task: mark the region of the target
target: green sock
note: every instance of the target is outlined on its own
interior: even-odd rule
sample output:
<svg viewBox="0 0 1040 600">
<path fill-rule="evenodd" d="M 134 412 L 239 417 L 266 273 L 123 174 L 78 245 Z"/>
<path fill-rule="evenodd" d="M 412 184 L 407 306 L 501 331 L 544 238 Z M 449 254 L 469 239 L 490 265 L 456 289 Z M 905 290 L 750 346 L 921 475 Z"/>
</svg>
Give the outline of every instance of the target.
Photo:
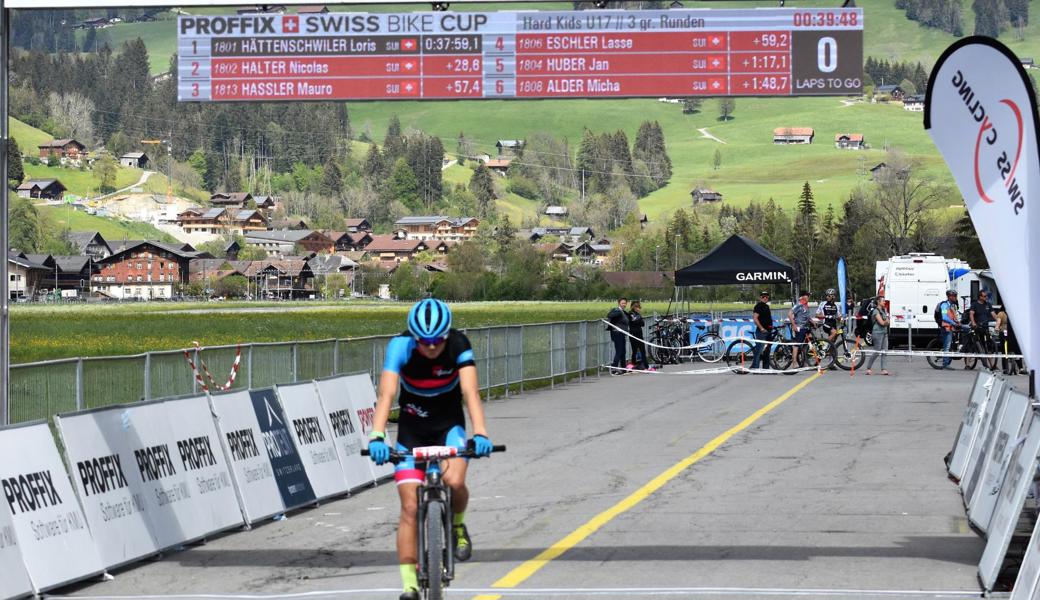
<svg viewBox="0 0 1040 600">
<path fill-rule="evenodd" d="M 453 517 L 453 525 L 457 527 L 464 524 L 464 520 L 465 512 L 454 513 Z"/>
<path fill-rule="evenodd" d="M 416 564 L 400 564 L 399 567 L 404 591 L 406 592 L 410 590 L 418 591 L 419 587 L 417 579 Z"/>
</svg>

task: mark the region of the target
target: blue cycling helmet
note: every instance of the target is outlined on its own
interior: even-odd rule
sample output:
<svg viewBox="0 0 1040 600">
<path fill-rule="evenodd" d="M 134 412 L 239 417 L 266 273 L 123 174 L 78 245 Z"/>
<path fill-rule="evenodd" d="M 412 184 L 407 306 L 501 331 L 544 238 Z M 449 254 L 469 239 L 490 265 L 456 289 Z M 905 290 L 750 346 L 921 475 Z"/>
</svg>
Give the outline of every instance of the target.
<svg viewBox="0 0 1040 600">
<path fill-rule="evenodd" d="M 419 301 L 410 309 L 407 320 L 409 332 L 421 342 L 430 343 L 437 343 L 447 336 L 452 324 L 452 316 L 449 307 L 440 300 L 430 298 Z"/>
</svg>

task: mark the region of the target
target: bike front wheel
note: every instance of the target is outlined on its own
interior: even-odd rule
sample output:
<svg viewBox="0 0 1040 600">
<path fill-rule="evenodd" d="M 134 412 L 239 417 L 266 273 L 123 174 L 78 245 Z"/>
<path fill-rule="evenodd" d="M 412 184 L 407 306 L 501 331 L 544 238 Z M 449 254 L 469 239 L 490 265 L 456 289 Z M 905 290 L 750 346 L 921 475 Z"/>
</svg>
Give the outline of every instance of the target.
<svg viewBox="0 0 1040 600">
<path fill-rule="evenodd" d="M 697 356 L 706 363 L 715 363 L 721 360 L 726 354 L 726 346 L 724 340 L 716 334 L 712 333 L 707 333 L 699 338 L 698 343 L 705 345 L 696 349 Z"/>
<path fill-rule="evenodd" d="M 847 371 L 854 369 L 858 369 L 864 364 L 865 356 L 860 349 L 855 343 L 851 344 L 846 340 L 843 340 L 834 347 L 834 360 L 836 365 L 841 369 Z"/>
<path fill-rule="evenodd" d="M 834 358 L 833 349 L 829 341 L 825 340 L 815 340 L 812 344 L 808 346 L 806 361 L 807 366 L 815 367 L 819 370 L 828 370 L 834 365 Z"/>
<path fill-rule="evenodd" d="M 727 366 L 750 367 L 753 355 L 753 345 L 749 342 L 739 339 L 730 343 L 725 353 L 725 357 Z"/>
<path fill-rule="evenodd" d="M 444 523 L 444 505 L 438 500 L 433 500 L 426 506 L 426 521 L 425 525 L 426 543 L 426 553 L 427 585 L 426 596 L 427 600 L 443 600 L 444 574 L 444 563 L 445 553 L 449 551 L 451 545 L 445 536 Z"/>
<path fill-rule="evenodd" d="M 975 340 L 969 340 L 961 346 L 961 352 L 965 354 L 983 354 L 982 349 Z M 965 364 L 965 368 L 973 371 L 979 360 L 976 356 L 967 356 L 963 359 Z"/>
<path fill-rule="evenodd" d="M 937 338 L 930 341 L 925 350 L 930 353 L 941 352 L 943 348 L 943 341 Z M 942 369 L 943 358 L 929 354 L 926 358 L 926 360 L 931 367 L 938 370 Z"/>
</svg>

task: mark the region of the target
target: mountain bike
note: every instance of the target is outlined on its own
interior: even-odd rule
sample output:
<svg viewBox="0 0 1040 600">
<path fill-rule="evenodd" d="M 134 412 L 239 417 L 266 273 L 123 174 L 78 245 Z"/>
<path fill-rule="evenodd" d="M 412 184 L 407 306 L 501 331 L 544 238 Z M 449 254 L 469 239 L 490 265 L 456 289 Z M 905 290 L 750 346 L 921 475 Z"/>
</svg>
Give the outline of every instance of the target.
<svg viewBox="0 0 1040 600">
<path fill-rule="evenodd" d="M 402 453 L 391 450 L 390 462 L 395 464 L 407 458 L 414 458 L 417 467 L 425 465 L 425 479 L 418 489 L 418 552 L 417 575 L 421 596 L 427 600 L 443 600 L 444 590 L 454 578 L 454 556 L 451 534 L 452 529 L 451 490 L 442 482 L 442 473 L 439 462 L 443 459 L 456 457 L 467 458 L 477 458 L 471 447 L 464 450 L 446 446 L 414 447 L 410 452 Z M 492 452 L 504 452 L 507 446 L 497 445 L 492 447 Z M 369 456 L 368 449 L 361 449 L 361 456 Z"/>
<path fill-rule="evenodd" d="M 761 340 L 757 343 L 769 344 L 770 365 L 776 370 L 786 370 L 792 362 L 792 346 L 778 343 L 786 341 L 780 327 L 773 327 L 768 340 Z M 753 354 L 755 343 L 744 339 L 738 339 L 730 343 L 725 354 L 727 366 L 739 365 L 743 367 L 753 362 Z M 764 356 L 766 348 L 762 350 Z"/>
<path fill-rule="evenodd" d="M 847 333 L 846 326 L 843 321 L 839 321 L 837 328 L 837 336 L 835 341 L 832 345 L 831 351 L 834 362 L 840 369 L 848 371 L 854 368 L 859 369 L 863 364 L 865 360 L 865 356 L 861 348 L 857 347 L 855 339 L 850 339 Z"/>
<path fill-rule="evenodd" d="M 797 372 L 795 369 L 806 367 L 814 367 L 821 371 L 830 369 L 834 363 L 834 355 L 831 344 L 825 335 L 819 335 L 819 326 L 814 320 L 808 324 L 808 334 L 805 341 L 800 343 L 796 346 L 788 346 L 792 348 L 798 347 L 799 351 L 797 364 L 788 365 L 794 369 L 789 370 L 785 369 L 785 374 L 793 374 Z M 794 339 L 792 324 L 786 324 L 791 330 L 791 339 Z"/>
<path fill-rule="evenodd" d="M 963 357 L 965 369 L 973 370 L 981 359 L 984 368 L 995 369 L 997 364 L 997 349 L 990 336 L 982 336 L 975 329 L 967 328 L 955 333 L 955 337 L 950 349 L 950 353 L 975 354 L 987 354 L 991 357 L 979 359 L 973 356 L 967 356 Z M 926 348 L 927 352 L 941 352 L 943 348 L 943 340 L 941 335 L 929 342 Z M 927 356 L 926 360 L 933 369 L 942 369 L 943 356 Z M 958 357 L 952 357 L 951 360 L 962 360 Z"/>
<path fill-rule="evenodd" d="M 650 344 L 649 350 L 656 362 L 663 364 L 675 364 L 696 358 L 708 363 L 718 362 L 725 355 L 725 343 L 719 335 L 716 324 L 712 322 L 712 327 L 699 335 L 693 345 L 698 347 L 691 349 L 689 320 L 684 316 L 666 317 L 658 319 L 651 328 L 649 340 Z"/>
</svg>

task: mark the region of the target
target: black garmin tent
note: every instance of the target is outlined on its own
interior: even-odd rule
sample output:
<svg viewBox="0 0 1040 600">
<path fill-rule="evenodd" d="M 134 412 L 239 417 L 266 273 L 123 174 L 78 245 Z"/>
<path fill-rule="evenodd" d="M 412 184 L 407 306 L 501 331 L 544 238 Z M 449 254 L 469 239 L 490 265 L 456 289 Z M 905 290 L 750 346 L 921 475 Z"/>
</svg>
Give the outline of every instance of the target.
<svg viewBox="0 0 1040 600">
<path fill-rule="evenodd" d="M 755 242 L 740 235 L 732 235 L 700 260 L 675 272 L 675 286 L 705 285 L 794 283 L 796 272 L 795 268 Z"/>
</svg>

